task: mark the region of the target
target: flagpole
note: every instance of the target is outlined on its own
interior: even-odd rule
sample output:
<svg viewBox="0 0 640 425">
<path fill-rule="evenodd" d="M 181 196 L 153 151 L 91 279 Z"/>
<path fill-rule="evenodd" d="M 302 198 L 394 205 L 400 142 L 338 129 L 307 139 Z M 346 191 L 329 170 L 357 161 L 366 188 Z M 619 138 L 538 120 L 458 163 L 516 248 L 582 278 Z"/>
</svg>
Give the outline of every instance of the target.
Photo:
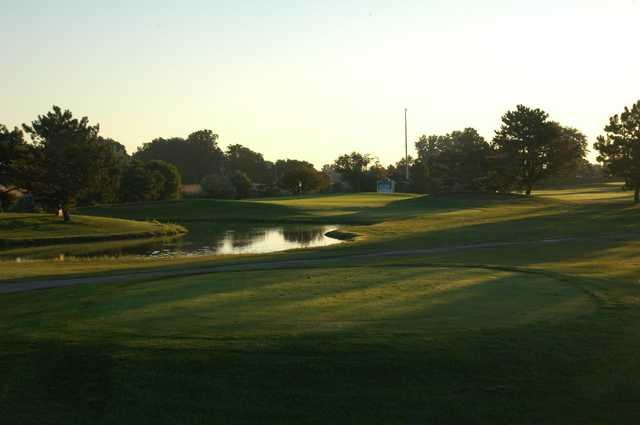
<svg viewBox="0 0 640 425">
<path fill-rule="evenodd" d="M 406 181 L 409 181 L 409 174 L 408 153 L 408 146 L 407 125 L 407 108 L 404 109 L 405 116 L 404 114 L 405 126 L 405 175 Z"/>
</svg>

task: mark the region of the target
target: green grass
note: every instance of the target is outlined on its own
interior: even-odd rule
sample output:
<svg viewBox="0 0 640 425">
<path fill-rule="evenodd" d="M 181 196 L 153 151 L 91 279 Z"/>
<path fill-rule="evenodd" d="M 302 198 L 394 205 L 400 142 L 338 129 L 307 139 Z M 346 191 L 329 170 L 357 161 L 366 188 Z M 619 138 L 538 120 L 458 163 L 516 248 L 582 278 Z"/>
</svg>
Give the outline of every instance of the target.
<svg viewBox="0 0 640 425">
<path fill-rule="evenodd" d="M 640 374 L 637 301 L 626 299 L 638 291 L 620 283 L 582 280 L 555 273 L 535 273 L 501 267 L 427 266 L 416 257 L 411 264 L 389 263 L 269 272 L 242 272 L 97 287 L 90 286 L 0 297 L 3 319 L 0 326 L 3 347 L 0 406 L 5 413 L 3 423 L 137 423 L 329 423 L 633 423 L 638 419 L 635 401 L 640 395 L 635 379 Z"/>
<path fill-rule="evenodd" d="M 154 220 L 183 223 L 198 222 L 230 222 L 275 223 L 289 222 L 294 223 L 359 223 L 366 224 L 383 218 L 389 214 L 397 216 L 404 216 L 399 207 L 398 202 L 421 198 L 420 196 L 407 194 L 381 195 L 367 194 L 324 195 L 310 197 L 278 198 L 240 201 L 226 200 L 188 199 L 177 201 L 163 201 L 150 203 L 128 204 L 87 208 L 79 210 L 85 214 L 142 220 Z"/>
<path fill-rule="evenodd" d="M 558 191 L 546 191 L 533 198 L 519 196 L 473 195 L 428 196 L 360 194 L 249 201 L 190 200 L 109 206 L 82 210 L 82 213 L 140 220 L 158 220 L 162 222 L 175 222 L 185 226 L 195 235 L 205 228 L 245 225 L 250 226 L 260 223 L 317 223 L 341 225 L 341 231 L 361 235 L 355 242 L 302 253 L 287 253 L 287 257 L 313 257 L 407 249 L 423 249 L 493 242 L 538 240 L 547 238 L 598 237 L 614 235 L 632 235 L 640 233 L 639 208 L 631 203 L 632 193 L 620 191 L 620 185 L 601 185 Z M 144 260 L 133 258 L 82 260 L 66 259 L 64 264 L 53 265 L 49 262 L 31 262 L 28 268 L 16 263 L 0 262 L 5 272 L 1 279 L 110 271 L 136 267 L 178 266 L 187 264 L 229 261 L 225 258 L 210 257 L 195 259 Z"/>
<path fill-rule="evenodd" d="M 113 218 L 95 217 L 78 215 L 74 216 L 70 222 L 64 222 L 61 218 L 48 214 L 36 214 L 2 213 L 0 217 L 0 246 L 49 245 L 66 243 L 113 240 L 173 235 L 186 231 L 181 226 L 149 222 L 136 221 Z"/>
<path fill-rule="evenodd" d="M 619 190 L 621 185 L 608 184 L 561 190 L 539 192 L 536 197 L 464 194 L 444 196 L 388 195 L 369 194 L 341 195 L 248 201 L 189 200 L 108 206 L 81 210 L 83 214 L 139 220 L 156 220 L 181 224 L 197 235 L 205 228 L 245 225 L 250 226 L 262 223 L 308 223 L 339 224 L 343 232 L 360 235 L 355 242 L 301 253 L 286 253 L 286 257 L 313 257 L 408 249 L 424 249 L 493 242 L 537 240 L 546 238 L 599 237 L 618 235 L 632 237 L 640 233 L 639 208 L 631 203 L 632 193 Z M 132 268 L 168 267 L 214 263 L 230 259 L 217 257 L 147 260 L 133 257 L 123 258 L 110 258 L 100 257 L 93 259 L 66 258 L 63 264 L 46 261 L 31 261 L 28 268 L 16 262 L 0 261 L 0 281 L 25 277 L 54 276 L 114 271 Z M 99 246 L 93 243 L 86 251 Z"/>
<path fill-rule="evenodd" d="M 90 213 L 136 218 L 169 218 L 184 209 L 185 226 L 231 213 L 249 219 L 332 222 L 363 236 L 339 247 L 238 259 L 181 259 L 146 266 L 195 267 L 205 264 L 274 259 L 334 258 L 321 266 L 282 270 L 226 272 L 98 286 L 94 285 L 0 296 L 0 410 L 3 424 L 172 424 L 326 424 L 425 424 L 636 424 L 640 419 L 640 277 L 639 209 L 631 204 L 632 194 L 610 185 L 540 192 L 536 198 L 465 195 L 432 197 L 360 195 L 242 202 L 203 201 L 101 208 Z M 146 265 L 138 259 L 48 262 L 73 274 Z M 484 242 L 519 242 L 523 244 L 377 258 L 340 256 L 385 251 L 455 247 Z M 532 242 L 547 238 L 570 238 L 553 243 Z M 28 268 L 35 271 L 46 262 L 32 262 Z"/>
<path fill-rule="evenodd" d="M 224 226 L 226 222 L 259 222 L 290 223 L 303 222 L 341 224 L 347 230 L 364 235 L 363 242 L 377 249 L 372 243 L 379 242 L 385 246 L 414 247 L 439 246 L 443 243 L 464 243 L 511 240 L 522 238 L 572 237 L 608 233 L 626 233 L 640 231 L 640 223 L 637 219 L 640 208 L 631 204 L 629 192 L 623 192 L 614 184 L 569 190 L 540 192 L 537 197 L 472 194 L 433 196 L 361 194 L 250 201 L 193 200 L 107 207 L 89 209 L 85 213 L 132 219 L 153 219 L 194 226 L 201 222 Z"/>
</svg>

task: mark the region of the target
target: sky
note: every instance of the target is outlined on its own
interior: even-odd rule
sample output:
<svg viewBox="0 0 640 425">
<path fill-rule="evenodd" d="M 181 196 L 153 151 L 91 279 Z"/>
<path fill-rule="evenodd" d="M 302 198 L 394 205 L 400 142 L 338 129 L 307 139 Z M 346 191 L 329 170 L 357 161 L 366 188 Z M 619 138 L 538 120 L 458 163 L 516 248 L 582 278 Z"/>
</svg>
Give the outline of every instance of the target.
<svg viewBox="0 0 640 425">
<path fill-rule="evenodd" d="M 490 140 L 504 113 L 519 104 L 543 108 L 556 121 L 583 131 L 593 143 L 611 116 L 640 100 L 640 1 L 636 0 L 371 0 L 337 0 L 133 1 L 112 0 L 107 2 L 0 0 L 0 123 L 10 127 L 29 122 L 58 105 L 101 125 L 101 135 L 121 141 L 132 154 L 140 145 L 158 137 L 185 136 L 204 127 L 220 134 L 219 145 L 241 144 L 264 154 L 266 159 L 306 159 L 320 167 L 345 153 L 357 151 L 376 155 L 383 164 L 394 163 L 404 155 L 404 108 L 408 108 L 409 149 L 421 134 L 442 134 L 472 126 Z"/>
</svg>

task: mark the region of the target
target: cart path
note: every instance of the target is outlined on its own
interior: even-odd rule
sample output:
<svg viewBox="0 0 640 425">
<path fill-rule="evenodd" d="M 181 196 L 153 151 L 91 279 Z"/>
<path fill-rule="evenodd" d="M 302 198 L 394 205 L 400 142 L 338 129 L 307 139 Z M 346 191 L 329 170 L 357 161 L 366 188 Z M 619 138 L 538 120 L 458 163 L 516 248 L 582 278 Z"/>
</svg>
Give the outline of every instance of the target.
<svg viewBox="0 0 640 425">
<path fill-rule="evenodd" d="M 196 266 L 188 268 L 162 269 L 150 269 L 102 275 L 78 277 L 42 278 L 4 282 L 0 282 L 0 294 L 16 293 L 86 284 L 92 285 L 122 283 L 134 281 L 149 280 L 172 277 L 193 276 L 222 272 L 297 269 L 308 267 L 314 267 L 340 260 L 352 260 L 378 258 L 389 258 L 409 256 L 424 256 L 443 253 L 469 250 L 499 248 L 503 247 L 548 244 L 555 244 L 567 242 L 603 240 L 625 240 L 632 239 L 633 235 L 612 235 L 595 237 L 575 237 L 507 242 L 501 242 L 474 244 L 422 249 L 383 251 L 326 257 L 315 259 L 299 259 L 249 262 L 243 263 Z"/>
</svg>

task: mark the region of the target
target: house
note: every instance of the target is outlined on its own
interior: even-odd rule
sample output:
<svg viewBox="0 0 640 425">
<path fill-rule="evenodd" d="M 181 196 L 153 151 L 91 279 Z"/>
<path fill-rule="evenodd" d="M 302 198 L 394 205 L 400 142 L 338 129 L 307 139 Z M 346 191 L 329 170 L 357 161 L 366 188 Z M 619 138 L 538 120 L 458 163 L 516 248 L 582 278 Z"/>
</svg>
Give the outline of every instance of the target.
<svg viewBox="0 0 640 425">
<path fill-rule="evenodd" d="M 380 193 L 394 193 L 396 189 L 396 182 L 393 180 L 387 177 L 377 181 L 377 192 Z"/>
</svg>

